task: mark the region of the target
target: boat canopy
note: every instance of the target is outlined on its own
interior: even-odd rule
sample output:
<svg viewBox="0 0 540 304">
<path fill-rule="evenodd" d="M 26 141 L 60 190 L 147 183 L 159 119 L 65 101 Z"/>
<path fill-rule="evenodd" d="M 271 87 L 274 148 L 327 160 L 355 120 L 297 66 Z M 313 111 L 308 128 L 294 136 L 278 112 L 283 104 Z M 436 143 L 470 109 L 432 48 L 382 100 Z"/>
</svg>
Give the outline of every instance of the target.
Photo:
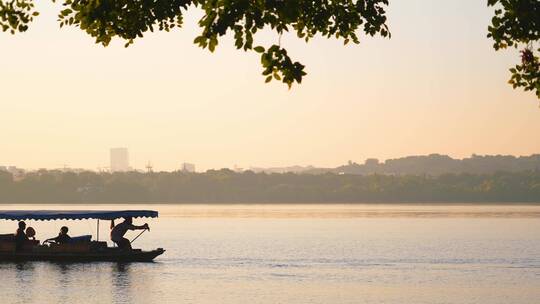
<svg viewBox="0 0 540 304">
<path fill-rule="evenodd" d="M 96 210 L 5 210 L 0 210 L 0 219 L 11 220 L 79 220 L 88 219 L 109 220 L 113 220 L 118 218 L 129 217 L 137 218 L 138 217 L 148 217 L 153 218 L 158 217 L 158 212 L 150 210 L 130 210 L 118 211 Z"/>
</svg>

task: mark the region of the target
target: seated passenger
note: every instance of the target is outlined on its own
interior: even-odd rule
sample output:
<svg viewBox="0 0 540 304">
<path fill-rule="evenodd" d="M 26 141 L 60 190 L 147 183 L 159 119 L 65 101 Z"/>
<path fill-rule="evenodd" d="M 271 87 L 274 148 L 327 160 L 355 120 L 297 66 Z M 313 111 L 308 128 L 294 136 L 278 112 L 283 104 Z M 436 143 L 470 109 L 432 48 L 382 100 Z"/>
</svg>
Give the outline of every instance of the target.
<svg viewBox="0 0 540 304">
<path fill-rule="evenodd" d="M 30 239 L 35 240 L 36 231 L 35 230 L 33 227 L 27 227 L 26 230 L 25 235 L 26 233 L 27 238 Z"/>
<path fill-rule="evenodd" d="M 68 234 L 68 227 L 65 226 L 61 227 L 58 237 L 52 238 L 45 240 L 45 242 L 54 242 L 57 244 L 63 244 L 70 243 L 72 239 L 71 238 Z"/>
<path fill-rule="evenodd" d="M 24 221 L 20 221 L 18 224 L 18 228 L 15 235 L 16 250 L 18 251 L 22 250 L 24 244 L 28 239 L 28 238 L 25 232 L 26 224 Z"/>
</svg>

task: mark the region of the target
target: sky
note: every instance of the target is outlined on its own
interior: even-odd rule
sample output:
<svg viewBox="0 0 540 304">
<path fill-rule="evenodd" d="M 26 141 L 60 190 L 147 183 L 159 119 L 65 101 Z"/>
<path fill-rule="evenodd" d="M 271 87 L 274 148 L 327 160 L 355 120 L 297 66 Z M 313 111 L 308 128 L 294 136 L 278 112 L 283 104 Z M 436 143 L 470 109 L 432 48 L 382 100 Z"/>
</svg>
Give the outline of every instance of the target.
<svg viewBox="0 0 540 304">
<path fill-rule="evenodd" d="M 199 30 L 196 24 L 200 12 L 195 9 L 186 15 L 184 28 L 175 31 L 149 34 L 126 49 L 118 39 L 106 48 L 95 44 L 93 38 L 76 28 L 59 28 L 56 15 L 60 8 L 47 1 L 35 3 L 41 14 L 26 33 L 14 35 L 0 32 L 0 143 L 0 165 L 14 165 L 27 169 L 68 167 L 94 169 L 109 165 L 109 148 L 128 147 L 131 166 L 141 169 L 150 161 L 156 170 L 177 170 L 183 161 L 196 164 L 198 170 L 238 166 L 243 168 L 300 165 L 334 167 L 350 161 L 362 162 L 367 158 L 385 159 L 413 155 L 439 153 L 461 158 L 475 154 L 501 154 L 528 155 L 540 152 L 540 107 L 534 93 L 514 90 L 507 83 L 509 76 L 508 68 L 519 62 L 518 51 L 512 50 L 495 52 L 486 34 L 492 11 L 484 1 L 392 0 L 387 12 L 392 39 L 374 38 L 361 35 L 361 43 L 346 45 L 334 39 L 318 38 L 307 44 L 291 35 L 284 35 L 280 41 L 293 58 L 306 65 L 307 75 L 302 84 L 289 89 L 278 81 L 265 85 L 258 55 L 236 50 L 230 36 L 225 38 L 214 53 L 199 48 L 192 43 Z M 262 31 L 255 43 L 268 46 L 277 42 L 277 34 Z"/>
</svg>

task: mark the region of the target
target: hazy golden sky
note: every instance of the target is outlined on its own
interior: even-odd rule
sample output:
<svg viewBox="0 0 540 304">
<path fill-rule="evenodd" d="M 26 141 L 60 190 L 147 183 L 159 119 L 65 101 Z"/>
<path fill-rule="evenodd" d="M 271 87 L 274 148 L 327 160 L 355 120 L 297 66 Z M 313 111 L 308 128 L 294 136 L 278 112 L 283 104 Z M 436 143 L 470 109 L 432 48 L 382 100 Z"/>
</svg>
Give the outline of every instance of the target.
<svg viewBox="0 0 540 304">
<path fill-rule="evenodd" d="M 290 90 L 280 83 L 264 84 L 258 55 L 235 50 L 230 38 L 212 54 L 192 44 L 197 32 L 195 12 L 187 16 L 185 28 L 173 32 L 148 35 L 127 49 L 119 41 L 106 48 L 94 44 L 93 39 L 78 29 L 59 29 L 56 16 L 58 8 L 48 2 L 36 2 L 41 13 L 28 32 L 14 36 L 0 32 L 0 131 L 0 164 L 30 168 L 71 166 L 94 169 L 108 164 L 108 150 L 112 147 L 129 147 L 132 166 L 142 168 L 149 159 L 157 170 L 177 169 L 183 161 L 195 163 L 199 169 L 231 167 L 302 165 L 337 166 L 351 160 L 360 162 L 369 157 L 384 159 L 415 154 L 443 153 L 456 157 L 466 157 L 473 153 L 526 155 L 540 152 L 540 111 L 535 94 L 513 89 L 506 83 L 509 77 L 508 68 L 519 60 L 517 51 L 495 52 L 486 36 L 488 24 L 492 13 L 484 1 L 401 0 L 392 2 L 389 9 L 389 24 L 393 35 L 391 40 L 362 37 L 360 45 L 343 46 L 340 41 L 317 39 L 308 44 L 286 35 L 281 40 L 294 58 L 307 65 L 308 74 L 303 84 Z M 268 33 L 258 38 L 265 45 L 277 42 L 277 35 Z"/>
</svg>

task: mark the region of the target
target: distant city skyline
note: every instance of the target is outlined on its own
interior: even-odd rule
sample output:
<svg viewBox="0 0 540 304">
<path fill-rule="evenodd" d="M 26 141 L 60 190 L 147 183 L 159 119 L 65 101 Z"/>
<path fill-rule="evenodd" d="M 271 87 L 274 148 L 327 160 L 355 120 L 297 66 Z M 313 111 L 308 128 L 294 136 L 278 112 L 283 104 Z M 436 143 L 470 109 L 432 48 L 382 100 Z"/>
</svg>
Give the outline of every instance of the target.
<svg viewBox="0 0 540 304">
<path fill-rule="evenodd" d="M 434 153 L 411 155 L 405 155 L 384 159 L 376 157 L 369 157 L 362 159 L 349 159 L 335 165 L 325 166 L 320 166 L 312 164 L 284 164 L 276 166 L 269 166 L 248 164 L 245 166 L 241 167 L 236 164 L 205 168 L 200 168 L 196 163 L 184 162 L 178 162 L 178 165 L 168 168 L 163 168 L 155 169 L 154 163 L 150 160 L 139 166 L 131 166 L 129 162 L 129 148 L 109 148 L 109 166 L 98 165 L 89 167 L 65 164 L 63 166 L 47 167 L 43 166 L 35 167 L 21 167 L 16 164 L 0 163 L 0 170 L 8 171 L 25 170 L 54 169 L 65 170 L 73 170 L 78 171 L 82 170 L 120 172 L 131 171 L 147 172 L 152 171 L 171 171 L 202 172 L 210 170 L 228 169 L 239 172 L 249 170 L 256 172 L 266 171 L 279 173 L 288 172 L 300 172 L 311 169 L 325 169 L 357 164 L 365 164 L 369 166 L 380 164 L 384 164 L 385 161 L 413 157 L 442 156 L 448 156 L 453 159 L 460 160 L 486 156 L 490 157 L 499 156 L 509 156 L 518 158 L 523 157 L 527 157 L 540 155 L 540 152 L 523 155 L 499 154 L 478 154 L 474 153 L 470 155 L 462 157 L 455 157 L 451 155 L 442 153 Z"/>
</svg>

